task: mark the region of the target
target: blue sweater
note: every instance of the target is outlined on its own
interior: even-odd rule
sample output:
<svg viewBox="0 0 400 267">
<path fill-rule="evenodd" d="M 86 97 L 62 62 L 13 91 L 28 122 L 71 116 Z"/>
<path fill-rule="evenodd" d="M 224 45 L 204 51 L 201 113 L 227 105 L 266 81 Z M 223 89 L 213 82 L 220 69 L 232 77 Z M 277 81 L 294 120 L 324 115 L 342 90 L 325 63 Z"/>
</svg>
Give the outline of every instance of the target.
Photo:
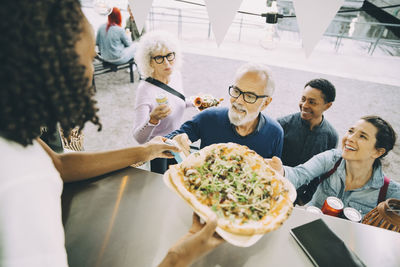
<svg viewBox="0 0 400 267">
<path fill-rule="evenodd" d="M 234 125 L 231 124 L 229 120 L 227 108 L 209 108 L 196 115 L 193 119 L 186 122 L 179 129 L 165 136 L 168 138 L 173 138 L 174 136 L 185 132 L 193 143 L 201 138 L 201 143 L 200 148 L 213 144 L 231 142 L 246 146 L 255 151 L 264 158 L 270 158 L 273 156 L 281 157 L 283 142 L 283 131 L 281 126 L 274 120 L 260 113 L 258 124 L 254 132 L 246 136 L 240 136 L 237 132 Z"/>
</svg>

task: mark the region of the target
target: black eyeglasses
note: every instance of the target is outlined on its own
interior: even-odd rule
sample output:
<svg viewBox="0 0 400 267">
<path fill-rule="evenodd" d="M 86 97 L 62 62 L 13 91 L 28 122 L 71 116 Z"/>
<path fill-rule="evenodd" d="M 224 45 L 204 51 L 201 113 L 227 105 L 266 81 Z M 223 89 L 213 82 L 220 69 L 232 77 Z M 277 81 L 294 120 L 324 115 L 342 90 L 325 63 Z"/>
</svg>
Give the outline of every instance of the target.
<svg viewBox="0 0 400 267">
<path fill-rule="evenodd" d="M 229 86 L 229 95 L 235 98 L 239 98 L 242 94 L 245 102 L 252 104 L 256 102 L 259 98 L 264 98 L 269 96 L 267 95 L 257 95 L 251 92 L 245 92 L 241 91 L 238 87 L 231 85 L 233 86 Z"/>
<path fill-rule="evenodd" d="M 165 58 L 170 62 L 174 60 L 175 58 L 175 52 L 171 52 L 164 56 L 160 55 L 153 57 L 151 58 L 154 59 L 157 64 L 162 64 L 164 62 L 164 58 Z"/>
</svg>

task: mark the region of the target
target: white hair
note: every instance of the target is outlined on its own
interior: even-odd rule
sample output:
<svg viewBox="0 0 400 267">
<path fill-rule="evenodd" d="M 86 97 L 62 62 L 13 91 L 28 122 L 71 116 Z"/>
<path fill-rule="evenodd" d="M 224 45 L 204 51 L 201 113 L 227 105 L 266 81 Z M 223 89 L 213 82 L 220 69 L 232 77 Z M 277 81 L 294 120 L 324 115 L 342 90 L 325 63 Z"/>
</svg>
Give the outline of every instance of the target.
<svg viewBox="0 0 400 267">
<path fill-rule="evenodd" d="M 138 48 L 135 54 L 135 61 L 139 69 L 141 75 L 145 78 L 152 76 L 154 71 L 150 64 L 155 52 L 165 49 L 175 52 L 175 62 L 174 69 L 179 71 L 182 64 L 182 55 L 180 45 L 178 39 L 171 34 L 167 32 L 163 31 L 150 31 L 142 36 L 139 41 Z"/>
<path fill-rule="evenodd" d="M 241 66 L 237 71 L 235 77 L 235 78 L 236 83 L 241 77 L 247 73 L 256 73 L 263 78 L 267 80 L 265 90 L 264 88 L 264 93 L 269 96 L 272 97 L 273 94 L 275 89 L 275 83 L 273 77 L 272 72 L 268 66 L 262 64 L 254 63 L 249 62 Z"/>
</svg>

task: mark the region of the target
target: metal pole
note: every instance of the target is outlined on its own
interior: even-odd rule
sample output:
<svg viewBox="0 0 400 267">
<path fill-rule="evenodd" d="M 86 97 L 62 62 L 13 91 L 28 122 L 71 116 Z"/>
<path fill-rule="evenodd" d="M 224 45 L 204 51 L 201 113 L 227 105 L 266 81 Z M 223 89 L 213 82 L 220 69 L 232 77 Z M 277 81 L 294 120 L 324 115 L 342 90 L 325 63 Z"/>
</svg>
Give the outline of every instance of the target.
<svg viewBox="0 0 400 267">
<path fill-rule="evenodd" d="M 210 39 L 211 31 L 211 23 L 209 23 L 208 32 L 208 39 Z"/>
<path fill-rule="evenodd" d="M 385 29 L 383 26 L 380 26 L 380 30 L 381 29 L 378 36 L 376 41 L 373 46 L 370 47 L 369 51 L 368 51 L 371 56 L 372 56 L 372 53 L 373 55 L 375 48 L 376 50 L 376 46 L 378 45 L 378 43 L 382 37 L 383 33 Z"/>
<path fill-rule="evenodd" d="M 335 50 L 337 53 L 339 49 L 341 44 L 342 39 L 345 33 L 345 28 L 343 24 L 341 23 L 342 24 L 341 29 L 341 34 L 337 36 L 337 39 L 335 45 Z"/>
</svg>

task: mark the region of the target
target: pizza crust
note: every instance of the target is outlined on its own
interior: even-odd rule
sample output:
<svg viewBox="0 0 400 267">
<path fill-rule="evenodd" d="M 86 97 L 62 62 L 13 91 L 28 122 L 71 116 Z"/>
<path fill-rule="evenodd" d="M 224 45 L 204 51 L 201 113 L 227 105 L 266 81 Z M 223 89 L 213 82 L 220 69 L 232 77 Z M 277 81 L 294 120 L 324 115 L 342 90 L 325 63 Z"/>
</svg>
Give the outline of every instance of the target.
<svg viewBox="0 0 400 267">
<path fill-rule="evenodd" d="M 244 223 L 239 219 L 228 219 L 223 216 L 218 216 L 218 227 L 231 234 L 249 236 L 267 233 L 276 229 L 288 218 L 292 210 L 295 197 L 295 190 L 289 181 L 275 172 L 264 162 L 263 158 L 247 147 L 231 143 L 225 144 L 215 144 L 202 149 L 197 155 L 192 154 L 181 163 L 176 165 L 170 166 L 166 177 L 169 181 L 175 191 L 197 212 L 201 218 L 210 218 L 214 212 L 211 207 L 201 202 L 185 185 L 185 177 L 184 172 L 187 168 L 200 167 L 206 160 L 207 156 L 211 155 L 215 149 L 224 149 L 229 153 L 233 153 L 241 155 L 245 158 L 247 164 L 252 167 L 256 166 L 257 171 L 263 175 L 272 175 L 272 180 L 271 185 L 275 191 L 279 191 L 279 195 L 275 196 L 278 200 L 271 200 L 272 205 L 268 213 L 261 220 L 248 220 Z M 294 191 L 294 200 L 293 198 L 293 190 Z"/>
<path fill-rule="evenodd" d="M 236 246 L 241 247 L 248 247 L 256 243 L 263 236 L 262 234 L 254 235 L 238 235 L 228 232 L 217 226 L 216 230 L 215 231 L 225 240 L 229 243 Z M 167 186 L 169 188 L 178 195 L 178 196 L 184 200 L 184 199 L 176 189 L 173 185 L 170 178 L 170 170 L 168 170 L 164 173 L 163 180 L 164 182 Z M 201 214 L 195 211 L 200 217 L 203 221 L 207 222 L 208 218 Z M 191 205 L 187 202 L 192 209 L 195 210 Z"/>
</svg>

